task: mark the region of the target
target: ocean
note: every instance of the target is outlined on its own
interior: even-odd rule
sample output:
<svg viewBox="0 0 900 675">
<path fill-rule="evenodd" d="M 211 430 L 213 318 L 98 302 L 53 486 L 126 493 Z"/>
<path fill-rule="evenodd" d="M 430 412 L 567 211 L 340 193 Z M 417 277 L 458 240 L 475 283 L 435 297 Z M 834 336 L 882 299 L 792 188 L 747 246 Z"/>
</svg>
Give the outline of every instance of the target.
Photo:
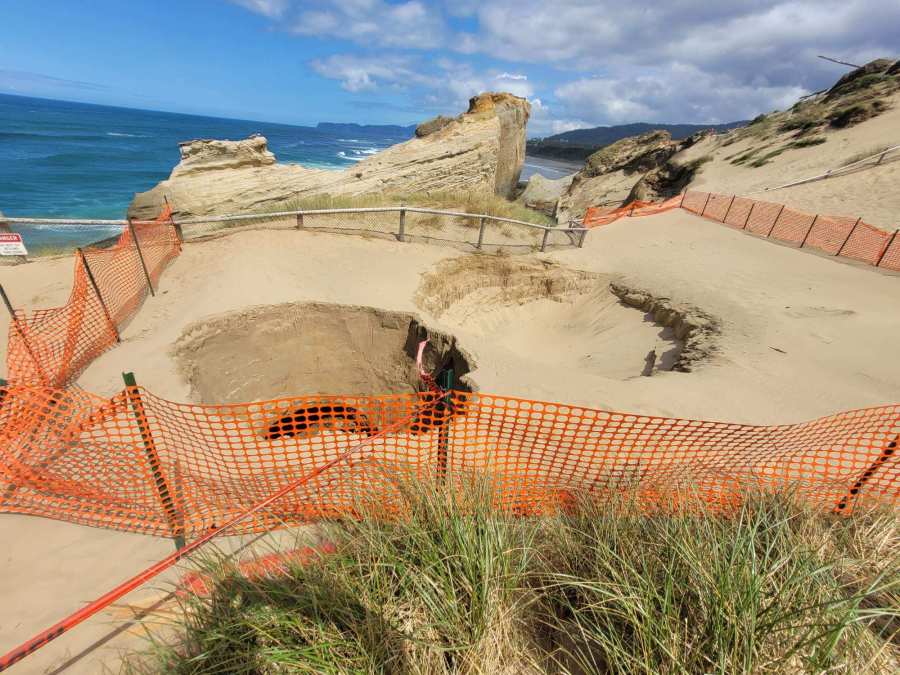
<svg viewBox="0 0 900 675">
<path fill-rule="evenodd" d="M 179 159 L 178 142 L 199 138 L 240 139 L 256 132 L 265 135 L 279 162 L 294 163 L 313 168 L 343 169 L 381 150 L 412 137 L 411 127 L 355 127 L 344 125 L 299 126 L 103 106 L 0 94 L 0 212 L 12 216 L 106 219 L 123 218 L 134 193 L 146 190 L 167 177 Z M 17 226 L 29 247 L 39 249 L 81 245 L 113 234 L 110 228 L 82 226 L 78 227 L 29 226 Z M 547 159 L 528 158 L 523 173 L 523 180 L 537 172 L 553 179 L 573 170 Z"/>
</svg>

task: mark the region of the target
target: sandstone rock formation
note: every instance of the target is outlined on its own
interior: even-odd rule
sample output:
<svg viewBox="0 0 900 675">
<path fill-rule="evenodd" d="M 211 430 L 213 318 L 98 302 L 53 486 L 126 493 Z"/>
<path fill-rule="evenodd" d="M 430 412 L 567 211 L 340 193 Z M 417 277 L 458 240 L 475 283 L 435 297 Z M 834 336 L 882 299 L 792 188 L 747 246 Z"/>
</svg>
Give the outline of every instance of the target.
<svg viewBox="0 0 900 675">
<path fill-rule="evenodd" d="M 589 157 L 583 169 L 576 174 L 570 185 L 560 197 L 556 212 L 558 222 L 564 223 L 571 219 L 581 219 L 588 207 L 606 203 L 622 203 L 628 196 L 633 186 L 644 174 L 665 164 L 680 149 L 680 144 L 672 140 L 668 131 L 654 131 L 639 136 L 623 139 L 600 150 Z"/>
<path fill-rule="evenodd" d="M 542 212 L 551 217 L 555 216 L 557 203 L 560 197 L 573 181 L 575 174 L 556 179 L 549 179 L 539 174 L 534 174 L 529 180 L 518 200 L 528 207 Z"/>
<path fill-rule="evenodd" d="M 129 209 L 129 216 L 136 218 L 150 217 L 158 213 L 166 197 L 173 206 L 176 216 L 192 216 L 254 211 L 282 204 L 292 199 L 322 194 L 357 195 L 368 193 L 397 193 L 487 190 L 506 197 L 513 196 L 525 157 L 525 127 L 530 114 L 530 104 L 524 99 L 505 93 L 485 93 L 471 99 L 468 111 L 424 136 L 393 146 L 343 171 L 316 170 L 294 165 L 278 164 L 260 135 L 240 141 L 197 140 L 181 144 L 181 160 L 168 179 L 146 192 L 137 194 Z"/>
</svg>

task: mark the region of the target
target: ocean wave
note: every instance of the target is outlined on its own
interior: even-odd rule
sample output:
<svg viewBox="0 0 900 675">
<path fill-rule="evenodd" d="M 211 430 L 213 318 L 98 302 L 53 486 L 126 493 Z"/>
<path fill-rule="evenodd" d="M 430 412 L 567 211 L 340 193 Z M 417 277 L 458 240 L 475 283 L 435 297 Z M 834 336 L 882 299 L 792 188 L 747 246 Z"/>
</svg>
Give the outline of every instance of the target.
<svg viewBox="0 0 900 675">
<path fill-rule="evenodd" d="M 357 162 L 361 161 L 366 158 L 363 156 L 356 156 L 348 155 L 343 151 L 338 151 L 337 156 L 345 160 Z"/>
<path fill-rule="evenodd" d="M 117 137 L 140 138 L 146 138 L 146 135 L 125 133 L 123 132 L 106 132 L 107 136 Z"/>
<path fill-rule="evenodd" d="M 364 141 L 357 139 L 345 139 L 340 138 L 336 139 L 338 142 L 351 143 L 361 143 Z"/>
</svg>

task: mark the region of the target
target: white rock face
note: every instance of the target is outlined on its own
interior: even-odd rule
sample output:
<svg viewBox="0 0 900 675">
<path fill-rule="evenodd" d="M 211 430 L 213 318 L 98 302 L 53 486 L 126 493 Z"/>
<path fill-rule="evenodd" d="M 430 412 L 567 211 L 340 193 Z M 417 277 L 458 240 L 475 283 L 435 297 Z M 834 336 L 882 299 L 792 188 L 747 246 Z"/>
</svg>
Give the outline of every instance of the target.
<svg viewBox="0 0 900 675">
<path fill-rule="evenodd" d="M 518 199 L 526 206 L 543 212 L 547 215 L 553 217 L 556 211 L 557 203 L 562 195 L 573 181 L 575 174 L 556 179 L 550 179 L 538 174 L 533 174 L 529 180 L 524 190 Z"/>
<path fill-rule="evenodd" d="M 343 171 L 328 171 L 278 164 L 261 135 L 240 141 L 196 140 L 181 145 L 181 160 L 168 179 L 146 192 L 137 194 L 129 209 L 129 216 L 136 218 L 151 217 L 158 213 L 166 196 L 179 216 L 199 216 L 258 210 L 294 199 L 320 194 L 357 195 L 368 193 L 398 193 L 487 190 L 503 196 L 513 196 L 525 158 L 525 130 L 531 105 L 524 99 L 505 93 L 485 93 L 471 99 L 468 111 L 434 133 L 393 146 Z"/>
</svg>

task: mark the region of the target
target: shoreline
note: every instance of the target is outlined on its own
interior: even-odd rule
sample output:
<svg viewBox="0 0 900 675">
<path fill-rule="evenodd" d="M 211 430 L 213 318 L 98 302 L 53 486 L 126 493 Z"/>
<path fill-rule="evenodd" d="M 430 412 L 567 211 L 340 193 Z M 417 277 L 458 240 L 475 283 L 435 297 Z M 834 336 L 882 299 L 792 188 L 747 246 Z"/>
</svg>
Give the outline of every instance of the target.
<svg viewBox="0 0 900 675">
<path fill-rule="evenodd" d="M 527 182 L 532 175 L 538 173 L 549 179 L 558 179 L 576 173 L 584 167 L 584 163 L 573 162 L 540 156 L 530 155 L 526 153 L 523 169 L 520 178 L 520 182 Z"/>
</svg>

